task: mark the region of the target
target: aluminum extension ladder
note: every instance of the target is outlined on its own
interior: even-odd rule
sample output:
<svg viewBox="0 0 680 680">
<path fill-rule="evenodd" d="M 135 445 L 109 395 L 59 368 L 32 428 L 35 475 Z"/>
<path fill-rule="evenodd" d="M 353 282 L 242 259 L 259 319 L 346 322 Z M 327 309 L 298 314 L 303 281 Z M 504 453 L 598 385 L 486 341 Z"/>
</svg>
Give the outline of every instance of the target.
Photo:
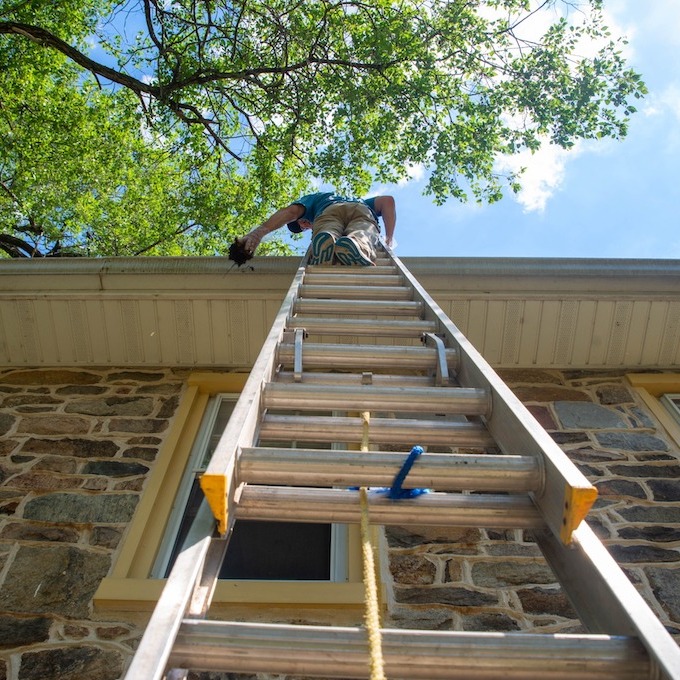
<svg viewBox="0 0 680 680">
<path fill-rule="evenodd" d="M 408 477 L 408 486 L 432 488 L 435 492 L 399 502 L 369 494 L 370 521 L 377 524 L 530 529 L 589 634 L 480 633 L 382 629 L 386 676 L 391 680 L 424 678 L 657 679 L 680 680 L 680 651 L 675 642 L 584 521 L 597 493 L 391 251 L 381 248 L 376 267 L 300 266 L 201 483 L 206 498 L 173 569 L 125 678 L 132 680 L 183 677 L 183 669 L 253 673 L 286 673 L 317 677 L 367 678 L 370 670 L 364 629 L 205 621 L 234 518 L 355 523 L 360 517 L 358 493 L 350 487 L 389 485 L 411 445 L 489 448 L 499 453 L 422 454 Z M 259 447 L 259 441 L 294 441 L 297 448 Z M 302 442 L 335 442 L 333 449 L 300 448 Z M 404 453 L 380 452 L 380 445 L 402 446 Z M 368 452 L 352 450 L 365 437 L 368 427 Z M 371 411 L 370 425 L 353 414 Z"/>
</svg>

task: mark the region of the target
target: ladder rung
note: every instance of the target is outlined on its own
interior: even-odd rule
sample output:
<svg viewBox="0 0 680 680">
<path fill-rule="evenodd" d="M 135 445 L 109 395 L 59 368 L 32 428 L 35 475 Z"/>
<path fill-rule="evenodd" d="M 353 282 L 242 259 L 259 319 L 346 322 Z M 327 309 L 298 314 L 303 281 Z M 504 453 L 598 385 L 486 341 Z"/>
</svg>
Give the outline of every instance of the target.
<svg viewBox="0 0 680 680">
<path fill-rule="evenodd" d="M 392 679 L 437 680 L 455 678 L 513 680 L 636 680 L 650 677 L 650 663 L 641 644 L 632 638 L 597 635 L 546 635 L 523 633 L 493 633 L 382 629 L 381 634 L 386 676 Z M 228 671 L 236 673 L 275 673 L 301 675 L 309 677 L 369 678 L 368 648 L 365 628 L 185 620 L 182 624 L 170 661 L 172 666 L 201 671 Z"/>
<path fill-rule="evenodd" d="M 380 368 L 398 368 L 406 370 L 429 370 L 434 372 L 437 356 L 436 349 L 428 347 L 412 347 L 385 345 L 360 345 L 313 343 L 305 342 L 303 348 L 304 366 L 308 368 L 364 368 L 368 370 Z M 292 365 L 294 356 L 294 345 L 281 343 L 278 348 L 278 361 L 286 365 Z M 446 349 L 447 364 L 455 371 L 457 363 L 457 354 L 455 349 Z"/>
<path fill-rule="evenodd" d="M 546 524 L 528 495 L 429 493 L 414 498 L 395 501 L 390 499 L 383 493 L 373 491 L 368 493 L 368 504 L 371 523 L 383 525 L 405 525 L 468 527 L 499 529 L 505 528 L 520 529 L 540 529 Z M 358 490 L 344 489 L 320 489 L 299 487 L 243 485 L 236 509 L 236 518 L 241 519 L 275 521 L 296 521 L 310 523 L 360 523 L 361 512 Z"/>
<path fill-rule="evenodd" d="M 405 375 L 364 373 L 341 373 L 303 372 L 301 381 L 295 381 L 294 373 L 280 370 L 277 374 L 277 382 L 284 383 L 299 382 L 316 385 L 362 385 L 369 384 L 381 386 L 403 387 L 410 386 L 435 387 L 435 376 Z M 366 382 L 366 375 L 371 377 Z"/>
<path fill-rule="evenodd" d="M 371 286 L 400 286 L 403 282 L 401 276 L 395 273 L 393 268 L 382 268 L 374 267 L 369 270 L 358 273 L 337 273 L 331 269 L 320 271 L 310 272 L 305 275 L 304 283 L 310 285 L 347 285 L 354 286 L 358 285 L 370 287 Z M 390 269 L 384 273 L 376 271 L 378 269 L 385 270 Z"/>
<path fill-rule="evenodd" d="M 390 486 L 407 456 L 407 452 L 365 452 L 319 449 L 262 448 L 243 448 L 238 461 L 238 481 L 255 484 L 295 484 L 299 486 Z M 536 457 L 513 455 L 434 454 L 422 453 L 408 474 L 405 488 L 430 488 L 436 491 L 469 490 L 488 492 L 524 493 L 534 490 L 540 485 L 541 475 L 540 465 Z"/>
<path fill-rule="evenodd" d="M 395 316 L 413 316 L 418 317 L 423 311 L 423 303 L 405 300 L 363 300 L 321 299 L 299 299 L 294 306 L 294 314 L 331 314 L 342 315 L 369 314 L 373 315 L 380 314 Z"/>
<path fill-rule="evenodd" d="M 305 328 L 308 333 L 343 335 L 358 335 L 406 337 L 416 337 L 428 332 L 435 332 L 436 326 L 434 322 L 423 320 L 393 320 L 325 318 L 303 316 L 289 316 L 287 322 L 287 328 Z"/>
<path fill-rule="evenodd" d="M 307 270 L 307 276 L 320 275 L 342 275 L 369 276 L 389 274 L 398 274 L 398 269 L 392 262 L 387 259 L 382 259 L 373 266 L 349 266 L 336 264 L 314 265 L 308 265 Z"/>
<path fill-rule="evenodd" d="M 365 299 L 412 300 L 412 292 L 410 288 L 401 286 L 364 286 L 336 285 L 302 285 L 299 292 L 300 297 L 305 298 L 334 299 L 332 298 L 359 299 Z"/>
<path fill-rule="evenodd" d="M 368 428 L 370 443 L 375 444 L 389 444 L 409 446 L 417 445 L 482 447 L 486 448 L 495 446 L 495 441 L 484 427 L 479 423 L 407 419 L 371 418 Z M 286 416 L 266 414 L 260 426 L 260 440 L 331 443 L 336 442 L 359 443 L 363 441 L 363 422 L 361 418 L 316 416 Z"/>
<path fill-rule="evenodd" d="M 422 413 L 481 415 L 487 414 L 489 406 L 489 399 L 487 390 L 477 388 L 411 387 L 385 387 L 373 385 L 354 386 L 270 383 L 263 390 L 263 406 L 270 409 L 308 410 L 395 411 Z"/>
</svg>

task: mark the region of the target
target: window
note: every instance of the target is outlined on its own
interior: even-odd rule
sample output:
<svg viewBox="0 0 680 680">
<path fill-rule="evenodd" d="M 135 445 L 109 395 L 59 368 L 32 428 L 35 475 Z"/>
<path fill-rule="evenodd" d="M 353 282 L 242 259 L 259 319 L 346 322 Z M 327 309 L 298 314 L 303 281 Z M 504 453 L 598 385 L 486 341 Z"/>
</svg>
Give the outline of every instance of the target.
<svg viewBox="0 0 680 680">
<path fill-rule="evenodd" d="M 680 373 L 642 373 L 640 374 L 630 374 L 626 376 L 631 385 L 635 388 L 640 397 L 675 442 L 680 446 Z"/>
<path fill-rule="evenodd" d="M 216 431 L 224 424 L 247 378 L 247 374 L 231 373 L 197 373 L 190 375 L 171 427 L 165 438 L 109 576 L 103 580 L 95 595 L 94 602 L 98 611 L 146 611 L 151 609 L 160 594 L 178 530 L 183 520 L 185 507 L 191 508 L 194 480 L 210 453 L 210 430 Z M 245 579 L 237 564 L 242 558 L 235 557 L 227 578 L 218 583 L 214 604 L 242 605 L 246 607 L 261 605 L 332 607 L 361 607 L 363 603 L 361 555 L 359 528 L 351 525 L 329 528 L 327 524 L 325 538 L 316 538 L 327 543 L 325 577 L 306 580 L 277 580 L 265 573 Z"/>
<path fill-rule="evenodd" d="M 257 521 L 241 521 L 236 523 L 220 575 L 221 579 L 342 581 L 347 578 L 347 531 L 344 525 Z M 180 486 L 153 574 L 162 577 L 167 577 L 192 523 L 203 497 L 198 478 L 205 470 L 233 410 L 237 395 L 221 394 L 211 397 L 200 430 L 193 447 L 184 477 Z"/>
<path fill-rule="evenodd" d="M 662 395 L 660 400 L 667 409 L 676 422 L 680 425 L 680 393 L 667 393 Z"/>
</svg>

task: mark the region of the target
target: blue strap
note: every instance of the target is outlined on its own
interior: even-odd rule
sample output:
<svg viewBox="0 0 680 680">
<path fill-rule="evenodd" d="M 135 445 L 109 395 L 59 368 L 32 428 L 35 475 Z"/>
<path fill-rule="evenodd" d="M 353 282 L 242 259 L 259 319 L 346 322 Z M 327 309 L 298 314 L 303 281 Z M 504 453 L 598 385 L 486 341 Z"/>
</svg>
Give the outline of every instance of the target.
<svg viewBox="0 0 680 680">
<path fill-rule="evenodd" d="M 402 488 L 403 483 L 414 463 L 423 452 L 422 446 L 414 446 L 394 479 L 391 487 L 369 487 L 368 492 L 378 494 L 384 494 L 392 500 L 396 500 L 412 498 L 429 493 L 431 489 L 421 488 L 406 489 Z M 350 490 L 359 490 L 359 487 L 350 487 Z"/>
<path fill-rule="evenodd" d="M 423 452 L 422 446 L 414 446 L 396 476 L 387 494 L 390 499 L 395 500 L 415 497 L 429 492 L 429 490 L 421 488 L 407 489 L 401 488 L 414 463 Z"/>
</svg>

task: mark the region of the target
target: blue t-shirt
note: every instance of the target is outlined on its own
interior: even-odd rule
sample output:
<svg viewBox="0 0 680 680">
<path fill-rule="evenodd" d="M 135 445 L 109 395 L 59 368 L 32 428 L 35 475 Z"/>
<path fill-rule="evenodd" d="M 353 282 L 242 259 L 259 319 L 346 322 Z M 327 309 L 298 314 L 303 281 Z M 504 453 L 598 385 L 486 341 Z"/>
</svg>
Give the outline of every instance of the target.
<svg viewBox="0 0 680 680">
<path fill-rule="evenodd" d="M 295 201 L 294 204 L 302 205 L 305 211 L 301 217 L 312 222 L 330 205 L 343 202 L 354 202 L 366 205 L 377 219 L 381 214 L 375 210 L 375 198 L 369 198 L 364 200 L 348 198 L 329 192 L 322 192 L 306 195 Z"/>
</svg>

